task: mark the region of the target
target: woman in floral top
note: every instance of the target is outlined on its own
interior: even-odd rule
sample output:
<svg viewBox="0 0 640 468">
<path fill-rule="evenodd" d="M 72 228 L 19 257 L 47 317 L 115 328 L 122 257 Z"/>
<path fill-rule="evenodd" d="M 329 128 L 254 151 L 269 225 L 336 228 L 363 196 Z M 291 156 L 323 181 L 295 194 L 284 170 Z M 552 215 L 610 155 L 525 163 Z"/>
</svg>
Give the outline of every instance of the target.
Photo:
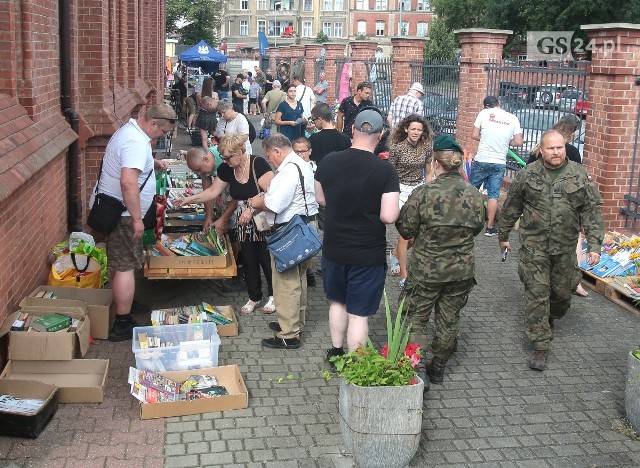
<svg viewBox="0 0 640 468">
<path fill-rule="evenodd" d="M 402 119 L 394 129 L 391 135 L 389 147 L 390 151 L 388 161 L 396 168 L 400 181 L 400 209 L 404 204 L 414 189 L 423 183 L 432 179 L 431 170 L 433 139 L 434 135 L 430 126 L 424 117 L 417 114 L 413 114 Z M 390 253 L 391 273 L 400 276 L 400 287 L 404 286 L 407 275 L 407 253 L 410 241 L 399 236 L 396 250 Z"/>
</svg>

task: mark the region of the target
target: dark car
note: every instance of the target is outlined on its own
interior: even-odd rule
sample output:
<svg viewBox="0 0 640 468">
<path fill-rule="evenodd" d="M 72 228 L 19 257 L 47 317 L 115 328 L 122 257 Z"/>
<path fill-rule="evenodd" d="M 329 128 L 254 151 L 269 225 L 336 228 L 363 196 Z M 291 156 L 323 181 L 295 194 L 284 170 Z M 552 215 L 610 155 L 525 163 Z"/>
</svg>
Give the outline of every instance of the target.
<svg viewBox="0 0 640 468">
<path fill-rule="evenodd" d="M 428 93 L 423 97 L 424 115 L 427 120 L 431 120 L 441 113 L 452 111 L 457 111 L 458 102 L 457 98 L 444 96 L 436 93 Z"/>
</svg>

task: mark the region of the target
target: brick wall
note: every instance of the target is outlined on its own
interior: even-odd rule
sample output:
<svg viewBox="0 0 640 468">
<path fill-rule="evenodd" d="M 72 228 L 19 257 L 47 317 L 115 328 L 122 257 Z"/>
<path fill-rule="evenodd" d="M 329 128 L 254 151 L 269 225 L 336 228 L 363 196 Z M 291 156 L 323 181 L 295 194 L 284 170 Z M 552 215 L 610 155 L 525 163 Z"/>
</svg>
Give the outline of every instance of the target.
<svg viewBox="0 0 640 468">
<path fill-rule="evenodd" d="M 49 269 L 48 261 L 51 247 L 67 237 L 67 153 L 69 145 L 78 138 L 80 149 L 80 172 L 79 181 L 84 218 L 89 194 L 97 177 L 97 168 L 110 135 L 141 108 L 162 98 L 164 53 L 164 2 L 160 0 L 79 0 L 72 3 L 72 84 L 73 104 L 81 119 L 79 136 L 72 131 L 61 113 L 60 90 L 58 2 L 50 0 L 1 1 L 0 30 L 0 63 L 9 64 L 0 70 L 0 241 L 4 247 L 4 254 L 0 259 L 0 322 L 26 294 L 46 280 Z"/>
<path fill-rule="evenodd" d="M 393 72 L 392 93 L 391 100 L 401 95 L 406 94 L 412 83 L 410 64 L 413 62 L 422 62 L 425 40 L 416 38 L 393 37 L 391 41 L 393 49 Z"/>
</svg>

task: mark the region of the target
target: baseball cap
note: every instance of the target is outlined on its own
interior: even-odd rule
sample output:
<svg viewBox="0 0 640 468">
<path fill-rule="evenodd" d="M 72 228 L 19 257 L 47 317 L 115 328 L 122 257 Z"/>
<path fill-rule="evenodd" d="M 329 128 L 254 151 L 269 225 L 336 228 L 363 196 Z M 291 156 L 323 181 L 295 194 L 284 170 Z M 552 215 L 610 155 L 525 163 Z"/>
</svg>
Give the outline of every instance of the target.
<svg viewBox="0 0 640 468">
<path fill-rule="evenodd" d="M 418 82 L 414 82 L 409 89 L 410 90 L 418 91 L 424 95 L 425 93 L 423 86 Z"/>
<path fill-rule="evenodd" d="M 381 114 L 376 110 L 370 109 L 366 109 L 357 114 L 354 124 L 354 129 L 367 134 L 373 134 L 381 132 L 384 126 L 384 120 Z"/>
<path fill-rule="evenodd" d="M 494 96 L 487 96 L 483 101 L 483 105 L 486 109 L 487 108 L 495 107 L 499 102 L 498 98 Z"/>
<path fill-rule="evenodd" d="M 464 153 L 462 148 L 459 144 L 454 138 L 449 135 L 440 135 L 434 140 L 433 149 L 435 151 L 455 151 L 460 153 Z"/>
<path fill-rule="evenodd" d="M 281 86 L 281 82 L 278 80 L 274 80 L 272 83 L 273 86 Z"/>
</svg>

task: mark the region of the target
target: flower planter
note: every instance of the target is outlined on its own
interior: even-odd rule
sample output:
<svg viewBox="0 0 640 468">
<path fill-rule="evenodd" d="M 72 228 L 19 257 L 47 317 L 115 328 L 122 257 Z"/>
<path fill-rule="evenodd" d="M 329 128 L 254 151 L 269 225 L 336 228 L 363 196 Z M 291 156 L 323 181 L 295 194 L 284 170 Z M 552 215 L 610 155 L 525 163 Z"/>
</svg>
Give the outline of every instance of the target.
<svg viewBox="0 0 640 468">
<path fill-rule="evenodd" d="M 403 386 L 375 387 L 361 387 L 341 381 L 339 400 L 340 427 L 347 451 L 353 455 L 356 465 L 362 468 L 383 467 L 406 467 L 418 449 L 421 433 L 423 410 L 423 381 L 416 377 L 418 384 Z"/>
<path fill-rule="evenodd" d="M 630 352 L 628 356 L 628 361 L 627 378 L 625 392 L 625 408 L 627 417 L 636 432 L 640 432 L 640 359 L 638 359 Z"/>
</svg>

